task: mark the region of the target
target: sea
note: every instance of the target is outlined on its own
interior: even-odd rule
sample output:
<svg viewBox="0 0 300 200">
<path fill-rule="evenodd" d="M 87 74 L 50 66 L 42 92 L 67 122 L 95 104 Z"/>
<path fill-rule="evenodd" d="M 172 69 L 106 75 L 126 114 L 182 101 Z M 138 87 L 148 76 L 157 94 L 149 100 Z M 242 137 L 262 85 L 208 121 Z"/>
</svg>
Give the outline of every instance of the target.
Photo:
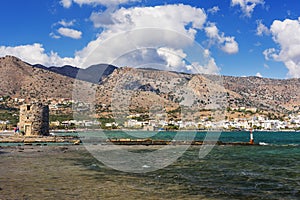
<svg viewBox="0 0 300 200">
<path fill-rule="evenodd" d="M 73 180 L 68 183 L 68 187 L 82 189 L 70 194 L 67 189 L 61 191 L 54 185 L 51 190 L 43 190 L 45 196 L 53 194 L 59 194 L 58 199 L 73 199 L 75 194 L 79 197 L 93 199 L 196 199 L 285 199 L 300 199 L 300 132 L 291 132 L 253 131 L 255 145 L 215 145 L 207 155 L 199 157 L 200 146 L 191 146 L 176 160 L 163 168 L 143 173 L 126 172 L 115 169 L 98 160 L 88 151 L 81 151 L 76 154 L 66 152 L 60 162 L 64 167 L 72 165 L 72 173 L 85 175 L 80 177 L 80 183 L 75 182 L 76 176 L 60 174 L 55 182 L 58 186 L 60 181 Z M 100 135 L 109 138 L 135 138 L 139 135 L 143 138 L 148 138 L 160 140 L 173 140 L 178 132 L 170 132 L 164 131 L 153 133 L 138 131 L 131 132 L 117 131 L 108 131 L 100 133 L 96 131 L 77 133 L 83 137 L 89 135 Z M 249 131 L 240 131 L 238 132 L 222 132 L 218 140 L 224 142 L 249 142 Z M 198 132 L 194 133 L 186 131 L 181 134 L 192 134 L 195 140 L 204 140 L 208 133 L 204 132 Z M 147 147 L 132 147 L 131 152 L 141 153 L 147 150 L 155 151 L 152 146 Z M 44 156 L 39 158 L 41 163 L 48 158 Z M 48 169 L 51 170 L 51 163 L 47 163 Z M 150 161 L 146 167 L 152 168 Z M 74 157 L 71 163 L 69 157 Z M 22 182 L 27 177 L 23 175 Z M 92 185 L 90 179 L 94 176 Z M 34 179 L 34 175 L 27 179 Z M 38 197 L 33 195 L 27 198 Z M 71 134 L 69 133 L 55 133 L 59 134 Z M 0 158 L 5 158 L 1 154 Z M 56 163 L 56 167 L 61 165 Z M 108 159 L 110 154 L 107 152 Z M 6 168 L 2 166 L 2 170 Z"/>
</svg>

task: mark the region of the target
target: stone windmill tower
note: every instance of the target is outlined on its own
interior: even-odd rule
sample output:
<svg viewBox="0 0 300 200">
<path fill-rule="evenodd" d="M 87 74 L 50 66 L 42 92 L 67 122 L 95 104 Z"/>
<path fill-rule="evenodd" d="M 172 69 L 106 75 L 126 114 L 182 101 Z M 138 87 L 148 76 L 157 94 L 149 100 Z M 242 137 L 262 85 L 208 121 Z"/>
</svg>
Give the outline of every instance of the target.
<svg viewBox="0 0 300 200">
<path fill-rule="evenodd" d="M 20 106 L 20 113 L 19 124 L 18 124 L 21 131 L 22 132 L 27 136 L 37 136 L 41 135 L 45 136 L 49 135 L 49 109 L 48 105 L 44 105 L 41 103 L 33 103 L 31 104 L 27 104 Z"/>
</svg>

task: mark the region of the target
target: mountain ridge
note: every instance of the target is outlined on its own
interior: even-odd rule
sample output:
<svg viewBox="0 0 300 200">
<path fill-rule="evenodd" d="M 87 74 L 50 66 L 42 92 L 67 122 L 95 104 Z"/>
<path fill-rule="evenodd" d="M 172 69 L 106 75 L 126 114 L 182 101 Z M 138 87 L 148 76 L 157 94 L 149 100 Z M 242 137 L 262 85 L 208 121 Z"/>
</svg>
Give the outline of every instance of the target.
<svg viewBox="0 0 300 200">
<path fill-rule="evenodd" d="M 51 66 L 52 67 L 47 67 L 40 64 L 36 64 L 31 66 L 35 67 L 50 71 L 72 78 L 90 82 L 95 83 L 100 83 L 102 80 L 104 78 L 113 72 L 117 67 L 107 64 L 102 64 L 92 65 L 85 69 L 83 69 L 69 65 L 65 65 L 61 67 Z M 97 73 L 101 74 L 95 79 L 94 75 Z"/>
<path fill-rule="evenodd" d="M 0 57 L 0 71 L 1 75 L 0 96 L 8 95 L 16 98 L 33 99 L 62 98 L 72 98 L 75 79 L 84 80 L 79 83 L 89 87 L 94 83 L 98 94 L 96 96 L 98 104 L 110 104 L 114 93 L 125 93 L 133 89 L 136 96 L 133 100 L 133 107 L 142 107 L 146 108 L 153 104 L 167 105 L 171 108 L 177 108 L 179 104 L 186 101 L 183 97 L 185 92 L 182 86 L 182 84 L 199 94 L 207 95 L 207 83 L 213 84 L 214 80 L 214 75 L 209 75 L 199 74 L 197 75 L 155 70 L 132 68 L 128 67 L 120 68 L 110 65 L 102 64 L 92 66 L 86 69 L 80 69 L 72 66 L 54 67 L 50 68 L 40 65 L 31 65 L 13 56 Z M 280 79 L 262 78 L 253 76 L 249 77 L 219 76 L 221 80 L 220 85 L 226 89 L 226 96 L 227 106 L 231 108 L 241 108 L 239 107 L 255 108 L 272 112 L 286 113 L 293 112 L 299 112 L 300 108 L 300 79 Z M 202 97 L 196 101 L 209 104 L 203 97 Z M 121 81 L 126 81 L 118 88 Z M 216 85 L 215 88 L 222 88 Z"/>
</svg>

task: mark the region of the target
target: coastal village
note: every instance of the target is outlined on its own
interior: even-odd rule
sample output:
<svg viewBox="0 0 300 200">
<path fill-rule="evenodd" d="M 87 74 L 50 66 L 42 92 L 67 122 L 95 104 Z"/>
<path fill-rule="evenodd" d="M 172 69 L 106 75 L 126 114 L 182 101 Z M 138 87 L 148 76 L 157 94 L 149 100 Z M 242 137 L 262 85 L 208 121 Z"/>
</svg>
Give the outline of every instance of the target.
<svg viewBox="0 0 300 200">
<path fill-rule="evenodd" d="M 136 113 L 128 115 L 125 118 L 122 122 L 109 118 L 102 117 L 93 119 L 77 119 L 73 117 L 72 109 L 72 105 L 77 104 L 71 99 L 62 98 L 60 99 L 49 99 L 47 103 L 50 113 L 49 127 L 54 130 L 57 129 L 114 129 L 129 129 L 149 131 L 164 130 L 197 130 L 201 131 L 215 129 L 227 131 L 240 131 L 253 129 L 257 131 L 283 131 L 300 130 L 300 114 L 289 114 L 276 119 L 274 116 L 265 112 L 261 112 L 256 108 L 239 107 L 235 108 L 227 108 L 224 112 L 224 119 L 216 122 L 209 116 L 204 116 L 194 121 L 173 120 L 167 117 L 167 113 L 164 114 L 158 113 L 151 119 L 147 113 Z M 20 116 L 18 109 L 11 115 L 16 119 L 14 120 L 9 120 L 1 119 L 0 122 L 1 131 L 11 130 L 16 126 Z M 3 107 L 5 101 L 16 108 L 21 107 L 24 103 L 24 99 L 17 99 L 19 98 L 10 99 L 0 98 L 0 102 Z M 89 109 L 89 105 L 82 104 L 81 109 Z M 103 103 L 102 107 L 108 106 Z"/>
</svg>

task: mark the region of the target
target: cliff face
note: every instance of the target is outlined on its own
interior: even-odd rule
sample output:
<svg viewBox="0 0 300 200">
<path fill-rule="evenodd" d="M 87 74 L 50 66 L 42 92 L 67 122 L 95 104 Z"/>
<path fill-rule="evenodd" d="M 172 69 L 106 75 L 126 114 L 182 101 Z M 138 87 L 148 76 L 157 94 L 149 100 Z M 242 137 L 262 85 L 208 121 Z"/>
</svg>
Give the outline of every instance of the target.
<svg viewBox="0 0 300 200">
<path fill-rule="evenodd" d="M 51 98 L 72 98 L 73 88 L 79 85 L 83 92 L 81 96 L 84 97 L 89 96 L 94 99 L 96 104 L 103 104 L 115 106 L 118 109 L 135 109 L 139 108 L 152 109 L 157 109 L 154 107 L 165 107 L 171 110 L 178 107 L 179 105 L 207 109 L 217 106 L 236 107 L 255 107 L 262 110 L 281 112 L 295 111 L 299 110 L 300 102 L 300 79 L 291 79 L 283 80 L 252 77 L 233 77 L 225 76 L 220 78 L 215 76 L 182 74 L 180 73 L 145 69 L 123 68 L 116 68 L 109 66 L 106 71 L 96 66 L 90 68 L 91 73 L 87 73 L 89 70 L 79 72 L 86 81 L 76 80 L 70 76 L 74 76 L 73 70 L 68 78 L 67 74 L 62 75 L 44 67 L 31 66 L 17 58 L 9 56 L 0 59 L 0 97 L 8 95 L 12 97 L 22 98 L 27 100 L 34 99 L 44 100 Z M 92 84 L 96 95 L 88 90 Z M 102 75 L 104 76 L 98 77 L 97 73 Z M 100 82 L 100 84 L 94 84 Z"/>
</svg>

